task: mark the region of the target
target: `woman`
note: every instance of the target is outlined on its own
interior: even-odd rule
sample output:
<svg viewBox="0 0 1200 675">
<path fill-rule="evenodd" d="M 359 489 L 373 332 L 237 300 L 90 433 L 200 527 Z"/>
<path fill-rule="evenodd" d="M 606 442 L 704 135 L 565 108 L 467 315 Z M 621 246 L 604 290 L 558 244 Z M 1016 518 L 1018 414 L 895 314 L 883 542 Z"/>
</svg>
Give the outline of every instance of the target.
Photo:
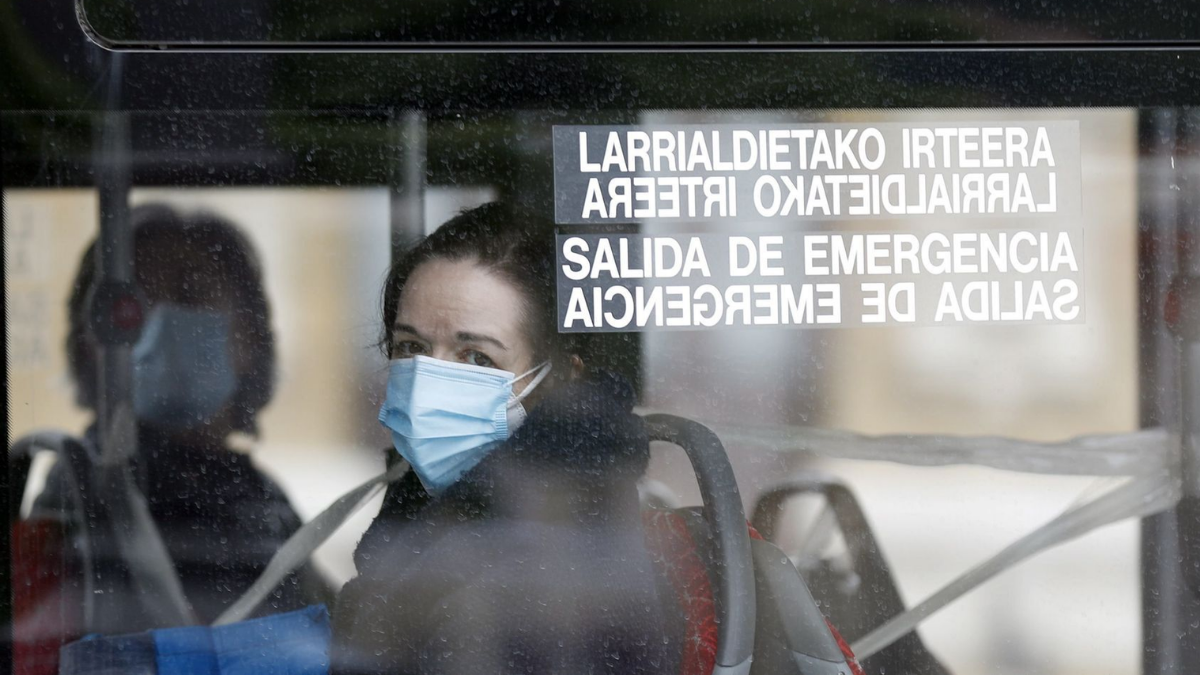
<svg viewBox="0 0 1200 675">
<path fill-rule="evenodd" d="M 132 212 L 136 282 L 144 301 L 144 325 L 132 351 L 134 366 L 133 409 L 138 423 L 138 448 L 131 462 L 133 473 L 175 566 L 187 599 L 201 622 L 210 622 L 250 586 L 278 548 L 301 523 L 281 489 L 255 467 L 249 456 L 228 447 L 233 433 L 257 435 L 257 414 L 272 398 L 275 360 L 274 340 L 259 262 L 250 242 L 233 224 L 211 215 L 182 215 L 163 205 L 141 206 Z M 97 595 L 97 617 L 91 631 L 112 634 L 157 627 L 131 590 L 121 555 L 107 529 L 89 533 L 96 578 L 116 591 Z M 80 404 L 93 411 L 97 400 L 96 349 L 88 324 L 88 299 L 96 285 L 94 242 L 82 257 L 68 305 L 69 331 L 66 343 L 68 361 Z M 263 615 L 325 601 L 329 595 L 321 577 L 308 567 L 281 584 L 259 610 Z M 63 472 L 55 470 L 35 505 L 36 516 L 77 520 Z M 94 443 L 98 440 L 93 426 L 86 434 Z"/>
<path fill-rule="evenodd" d="M 580 338 L 556 333 L 554 230 L 499 203 L 461 213 L 418 245 L 390 271 L 385 287 L 383 312 L 386 346 L 391 362 L 387 395 L 379 417 L 392 434 L 397 458 L 407 459 L 413 470 L 388 490 L 383 508 L 355 551 L 359 575 L 342 590 L 334 615 L 333 672 L 341 674 L 392 673 L 644 673 L 673 671 L 663 621 L 641 525 L 636 483 L 648 463 L 648 438 L 639 418 L 632 413 L 633 389 L 621 376 L 590 366 Z"/>
</svg>

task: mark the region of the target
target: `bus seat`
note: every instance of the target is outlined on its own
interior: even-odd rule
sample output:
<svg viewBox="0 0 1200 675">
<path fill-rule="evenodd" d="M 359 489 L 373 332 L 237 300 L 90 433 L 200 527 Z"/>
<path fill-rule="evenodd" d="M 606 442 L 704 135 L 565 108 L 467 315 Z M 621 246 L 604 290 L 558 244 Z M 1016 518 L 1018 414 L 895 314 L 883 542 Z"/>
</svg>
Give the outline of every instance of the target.
<svg viewBox="0 0 1200 675">
<path fill-rule="evenodd" d="M 55 432 L 39 432 L 20 439 L 10 448 L 8 462 L 11 488 L 9 494 L 12 588 L 12 663 L 14 675 L 55 675 L 59 670 L 59 650 L 61 646 L 84 635 L 85 607 L 90 601 L 87 585 L 75 582 L 81 575 L 81 563 L 86 566 L 87 560 L 71 553 L 77 549 L 87 549 L 86 542 L 75 541 L 70 523 L 46 517 L 23 518 L 21 512 L 34 455 L 43 450 L 57 453 L 71 471 L 67 474 L 73 479 L 86 462 L 83 448 L 68 435 Z"/>
<path fill-rule="evenodd" d="M 723 444 L 711 430 L 696 422 L 672 415 L 653 414 L 643 417 L 650 440 L 674 444 L 683 449 L 688 457 L 701 492 L 703 507 L 694 512 L 702 525 L 704 549 L 695 546 L 696 532 L 671 520 L 652 519 L 646 539 L 649 547 L 659 546 L 658 554 L 650 550 L 659 563 L 664 599 L 673 597 L 680 603 L 677 612 L 683 617 L 681 635 L 689 635 L 697 652 L 688 662 L 696 675 L 746 675 L 751 669 L 755 643 L 756 591 L 750 540 L 738 485 Z M 667 602 L 666 615 L 674 613 Z M 711 652 L 712 662 L 705 660 Z"/>
<path fill-rule="evenodd" d="M 15 672 L 26 675 L 57 672 L 58 647 L 91 632 L 107 632 L 108 621 L 135 608 L 167 625 L 184 625 L 170 619 L 174 609 L 161 591 L 166 576 L 178 586 L 175 568 L 168 555 L 147 545 L 149 533 L 158 538 L 157 529 L 146 510 L 143 518 L 116 517 L 132 498 L 143 499 L 130 478 L 112 479 L 121 467 L 98 468 L 92 459 L 97 455 L 86 440 L 58 431 L 39 431 L 19 439 L 9 448 L 8 467 L 14 488 L 8 495 L 13 549 L 13 632 Z M 53 453 L 63 468 L 69 511 L 57 517 L 38 515 L 24 519 L 20 509 L 26 498 L 33 457 L 42 452 Z M 114 552 L 98 546 L 96 533 L 109 533 L 119 543 Z M 130 593 L 115 592 L 127 580 Z"/>
<path fill-rule="evenodd" d="M 753 527 L 748 527 L 751 543 L 757 600 L 755 642 L 749 673 L 811 675 L 862 675 L 847 645 L 823 616 L 799 575 L 781 551 L 763 539 Z M 667 601 L 666 616 L 681 616 L 680 625 L 674 629 L 681 647 L 678 672 L 682 675 L 709 675 L 715 666 L 718 629 L 710 572 L 709 539 L 704 522 L 696 509 L 646 510 L 643 515 L 649 549 L 664 582 L 664 594 L 675 601 Z"/>
<path fill-rule="evenodd" d="M 59 650 L 62 645 L 82 636 L 82 593 L 78 585 L 70 582 L 78 574 L 65 552 L 69 545 L 64 523 L 47 518 L 11 521 L 12 643 L 13 675 L 56 675 L 59 670 Z"/>
<path fill-rule="evenodd" d="M 803 565 L 801 574 L 818 605 L 852 642 L 905 610 L 896 582 L 857 499 L 849 487 L 835 477 L 815 472 L 806 472 L 793 475 L 766 491 L 755 506 L 751 522 L 767 541 L 776 541 L 780 516 L 789 500 L 807 494 L 815 494 L 823 497 L 848 550 L 852 571 L 846 572 L 828 560 L 821 559 L 810 565 Z M 949 671 L 928 649 L 917 632 L 913 631 L 886 648 L 862 661 L 863 671 L 869 675 L 900 673 L 907 675 L 949 675 Z"/>
</svg>

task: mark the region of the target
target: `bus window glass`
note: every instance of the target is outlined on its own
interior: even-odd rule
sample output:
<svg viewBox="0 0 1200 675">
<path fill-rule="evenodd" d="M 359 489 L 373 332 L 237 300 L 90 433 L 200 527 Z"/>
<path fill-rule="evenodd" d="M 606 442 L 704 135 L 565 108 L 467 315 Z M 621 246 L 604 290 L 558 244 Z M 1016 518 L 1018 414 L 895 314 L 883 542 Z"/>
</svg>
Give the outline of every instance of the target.
<svg viewBox="0 0 1200 675">
<path fill-rule="evenodd" d="M 305 673 L 454 672 L 1076 674 L 1159 673 L 1186 662 L 1190 593 L 1193 534 L 1197 371 L 1196 112 L 1176 105 L 1076 105 L 1088 96 L 967 95 L 973 56 L 928 72 L 902 68 L 914 54 L 814 54 L 704 55 L 719 67 L 702 77 L 679 54 L 205 54 L 114 55 L 96 88 L 116 94 L 87 111 L 42 109 L 30 84 L 2 112 L 13 672 L 76 675 L 117 667 L 181 675 L 180 653 Z M 824 93 L 813 64 L 872 71 L 881 94 Z M 780 74 L 793 56 L 808 105 Z M 195 77 L 195 91 L 179 93 L 171 67 Z"/>
</svg>

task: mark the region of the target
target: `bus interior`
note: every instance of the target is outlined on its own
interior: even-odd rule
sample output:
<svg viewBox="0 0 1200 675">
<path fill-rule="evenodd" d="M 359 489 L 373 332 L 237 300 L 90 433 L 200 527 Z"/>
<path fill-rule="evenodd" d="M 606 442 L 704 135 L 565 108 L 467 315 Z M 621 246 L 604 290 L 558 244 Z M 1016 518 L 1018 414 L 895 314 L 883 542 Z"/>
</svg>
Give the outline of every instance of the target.
<svg viewBox="0 0 1200 675">
<path fill-rule="evenodd" d="M 656 2 L 383 2 L 368 10 L 298 1 L 241 3 L 236 12 L 195 0 L 159 5 L 138 0 L 3 1 L 0 151 L 2 158 L 10 536 L 5 538 L 5 649 L 17 672 L 57 672 L 29 655 L 56 652 L 64 636 L 37 634 L 49 609 L 76 601 L 51 589 L 62 572 L 36 524 L 48 475 L 74 465 L 105 499 L 104 467 L 123 466 L 137 446 L 131 359 L 149 305 L 135 268 L 133 216 L 153 209 L 232 222 L 257 254 L 274 337 L 274 391 L 252 431 L 234 431 L 228 445 L 281 487 L 300 521 L 310 521 L 341 496 L 390 468 L 392 439 L 378 421 L 390 360 L 379 348 L 381 292 L 391 264 L 462 211 L 501 200 L 554 221 L 560 244 L 575 236 L 662 240 L 902 234 L 916 242 L 959 232 L 1066 232 L 1078 256 L 1079 316 L 1002 319 L 1011 276 L 998 276 L 978 320 L 750 326 L 753 310 L 678 329 L 653 318 L 640 327 L 599 331 L 600 309 L 583 312 L 602 347 L 593 366 L 611 368 L 630 382 L 655 444 L 639 489 L 643 509 L 671 513 L 712 537 L 705 562 L 717 597 L 715 671 L 955 675 L 1182 673 L 1200 662 L 1200 467 L 1196 461 L 1200 382 L 1200 147 L 1198 11 L 1113 1 L 1024 7 L 1018 2 L 807 3 L 800 13 L 776 3 Z M 567 214 L 568 153 L 588 149 L 559 134 L 665 131 L 682 171 L 684 132 L 730 130 L 863 129 L 1035 129 L 1050 129 L 1059 179 L 1054 212 L 942 210 L 818 216 L 802 211 L 736 218 L 709 204 L 625 218 Z M 377 491 L 314 551 L 311 564 L 333 593 L 356 576 L 355 549 L 384 500 Z M 100 393 L 84 405 L 70 345 L 72 295 L 83 263 L 97 270 L 85 316 L 101 356 L 88 365 Z M 762 642 L 829 658 L 781 663 Z M 647 154 L 623 167 L 630 176 L 657 175 Z M 71 440 L 86 433 L 101 440 L 78 457 Z M 857 663 L 823 633 L 831 623 Z M 796 568 L 803 583 L 765 571 Z M 559 276 L 559 320 L 568 301 Z"/>
</svg>

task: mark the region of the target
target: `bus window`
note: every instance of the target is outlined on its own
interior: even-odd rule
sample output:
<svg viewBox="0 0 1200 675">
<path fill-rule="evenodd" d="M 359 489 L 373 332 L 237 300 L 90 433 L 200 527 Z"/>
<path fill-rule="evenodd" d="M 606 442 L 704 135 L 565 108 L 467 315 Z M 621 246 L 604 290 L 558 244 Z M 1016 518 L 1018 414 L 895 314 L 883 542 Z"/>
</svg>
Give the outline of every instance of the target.
<svg viewBox="0 0 1200 675">
<path fill-rule="evenodd" d="M 674 3 L 649 3 L 633 29 L 613 2 L 532 23 L 524 5 L 480 25 L 496 6 L 403 7 L 392 17 L 332 18 L 296 3 L 247 7 L 240 27 L 197 6 L 150 10 L 132 2 L 14 3 L 1 88 L 7 361 L 10 653 L 14 673 L 194 672 L 196 660 L 306 673 L 452 672 L 1094 674 L 1185 672 L 1196 659 L 1196 418 L 1195 88 L 1190 24 L 1127 8 L 1128 27 L 984 3 L 1012 23 L 984 30 L 966 5 L 951 20 L 915 1 L 868 12 L 858 33 L 831 10 L 763 32 L 778 7 L 682 19 Z"/>
</svg>

